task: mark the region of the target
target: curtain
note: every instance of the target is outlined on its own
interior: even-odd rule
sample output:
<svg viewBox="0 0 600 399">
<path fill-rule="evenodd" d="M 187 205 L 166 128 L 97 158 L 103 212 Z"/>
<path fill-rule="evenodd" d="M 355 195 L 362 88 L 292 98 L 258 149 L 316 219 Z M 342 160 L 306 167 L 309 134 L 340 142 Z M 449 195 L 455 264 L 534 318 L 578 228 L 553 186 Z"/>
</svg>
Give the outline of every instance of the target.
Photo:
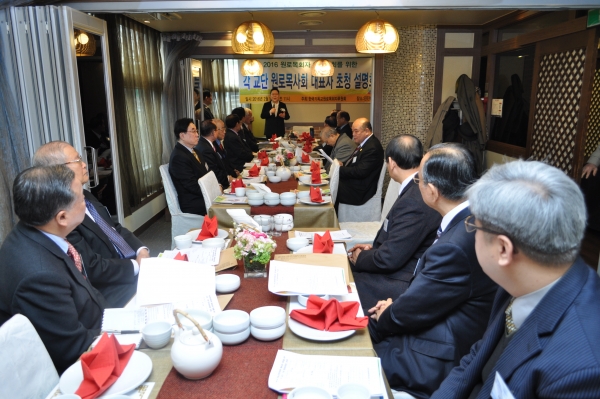
<svg viewBox="0 0 600 399">
<path fill-rule="evenodd" d="M 202 83 L 203 89 L 209 89 L 213 96 L 212 110 L 215 117 L 224 120 L 226 116 L 230 114 L 233 109 L 240 106 L 239 93 L 239 68 L 237 59 L 219 59 L 215 60 L 202 60 Z"/>
<path fill-rule="evenodd" d="M 160 33 L 155 30 L 123 16 L 110 14 L 102 17 L 107 21 L 114 97 L 116 130 L 121 167 L 122 192 L 125 216 L 130 215 L 133 208 L 141 205 L 142 201 L 161 187 L 161 179 L 159 171 L 162 150 L 161 129 L 162 62 L 160 50 Z"/>
<path fill-rule="evenodd" d="M 162 141 L 163 145 L 162 156 L 162 163 L 168 163 L 172 151 L 176 143 L 173 129 L 175 121 L 182 118 L 189 118 L 194 119 L 193 86 L 191 67 L 191 59 L 187 58 L 195 49 L 203 38 L 196 32 L 172 32 L 161 34 L 163 52 L 165 59 L 165 73 L 162 98 Z"/>
</svg>

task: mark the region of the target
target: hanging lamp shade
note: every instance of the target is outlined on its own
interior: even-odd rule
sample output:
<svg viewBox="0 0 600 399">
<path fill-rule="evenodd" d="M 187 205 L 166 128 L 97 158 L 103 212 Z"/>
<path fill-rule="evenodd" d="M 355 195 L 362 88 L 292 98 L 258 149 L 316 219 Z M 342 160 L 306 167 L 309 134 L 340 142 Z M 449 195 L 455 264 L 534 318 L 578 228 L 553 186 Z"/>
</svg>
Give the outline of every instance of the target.
<svg viewBox="0 0 600 399">
<path fill-rule="evenodd" d="M 311 72 L 312 76 L 319 77 L 324 77 L 333 76 L 334 68 L 333 64 L 329 60 L 321 59 L 316 61 L 312 63 Z"/>
<path fill-rule="evenodd" d="M 386 21 L 380 19 L 376 19 L 368 22 L 359 29 L 355 41 L 356 50 L 361 53 L 391 53 L 397 50 L 399 43 L 399 36 L 396 28 Z"/>
<path fill-rule="evenodd" d="M 232 35 L 231 42 L 233 51 L 238 54 L 271 54 L 274 49 L 274 38 L 271 30 L 265 25 L 258 21 L 251 20 L 244 22 L 236 28 Z"/>
<path fill-rule="evenodd" d="M 76 53 L 76 56 L 93 56 L 96 51 L 96 42 L 93 36 L 85 32 L 78 30 L 74 30 L 74 41 Z"/>
<path fill-rule="evenodd" d="M 259 76 L 263 74 L 263 68 L 262 63 L 256 60 L 252 59 L 247 59 L 242 63 L 241 68 L 241 72 L 242 76 Z"/>
</svg>

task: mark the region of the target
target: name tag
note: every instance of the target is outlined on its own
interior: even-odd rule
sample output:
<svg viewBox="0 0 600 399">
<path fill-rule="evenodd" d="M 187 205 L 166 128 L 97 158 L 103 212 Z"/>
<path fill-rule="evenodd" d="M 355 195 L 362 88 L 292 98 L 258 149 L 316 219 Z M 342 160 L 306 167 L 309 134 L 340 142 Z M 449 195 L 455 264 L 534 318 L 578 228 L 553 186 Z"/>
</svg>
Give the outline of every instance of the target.
<svg viewBox="0 0 600 399">
<path fill-rule="evenodd" d="M 493 399 L 515 399 L 510 390 L 503 379 L 497 371 L 496 373 L 494 383 L 490 394 Z"/>
<path fill-rule="evenodd" d="M 353 157 L 352 163 L 356 163 L 357 159 L 357 156 Z"/>
<path fill-rule="evenodd" d="M 387 232 L 388 226 L 388 219 L 386 218 L 383 224 L 383 228 L 385 232 Z"/>
</svg>

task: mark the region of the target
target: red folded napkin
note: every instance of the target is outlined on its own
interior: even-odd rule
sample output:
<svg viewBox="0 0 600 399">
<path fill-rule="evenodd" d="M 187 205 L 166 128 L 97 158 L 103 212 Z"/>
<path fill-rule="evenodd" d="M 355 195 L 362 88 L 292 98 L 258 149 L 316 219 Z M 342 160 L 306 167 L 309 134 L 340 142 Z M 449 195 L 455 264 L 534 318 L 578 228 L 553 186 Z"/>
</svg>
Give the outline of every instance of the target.
<svg viewBox="0 0 600 399">
<path fill-rule="evenodd" d="M 310 196 L 311 202 L 324 202 L 324 200 L 322 198 L 321 189 L 317 187 L 311 186 L 310 189 Z"/>
<path fill-rule="evenodd" d="M 210 238 L 217 237 L 218 233 L 218 223 L 216 215 L 212 218 L 205 214 L 203 224 L 200 232 L 195 241 L 201 241 Z"/>
<path fill-rule="evenodd" d="M 359 303 L 355 301 L 340 302 L 336 299 L 324 300 L 316 295 L 311 295 L 308 300 L 306 309 L 294 310 L 290 313 L 290 317 L 295 320 L 312 328 L 322 331 L 332 331 L 330 332 L 353 330 L 364 328 L 368 325 L 368 316 L 356 317 L 359 309 Z"/>
<path fill-rule="evenodd" d="M 189 261 L 187 255 L 188 254 L 182 254 L 181 252 L 177 252 L 179 253 L 172 259 L 176 260 Z"/>
<path fill-rule="evenodd" d="M 320 171 L 320 165 L 319 163 L 315 161 L 311 161 L 310 170 L 313 171 L 315 170 Z"/>
<path fill-rule="evenodd" d="M 98 397 L 110 387 L 121 375 L 132 355 L 135 348 L 135 344 L 121 346 L 113 335 L 108 336 L 105 332 L 93 350 L 81 356 L 81 364 L 84 378 L 81 384 L 75 393 L 84 399 L 92 399 Z"/>
<path fill-rule="evenodd" d="M 310 141 L 306 141 L 306 143 L 304 144 L 303 151 L 307 153 L 313 152 L 312 151 L 312 145 Z"/>
<path fill-rule="evenodd" d="M 231 181 L 230 186 L 231 190 L 231 194 L 234 194 L 236 188 L 244 188 L 247 186 L 243 183 L 242 179 L 235 179 Z"/>
<path fill-rule="evenodd" d="M 310 162 L 310 159 L 308 154 L 304 153 L 302 155 L 302 161 L 303 163 L 307 163 Z"/>
<path fill-rule="evenodd" d="M 269 141 L 271 142 L 275 142 L 275 140 L 277 136 L 274 134 L 270 137 Z"/>
<path fill-rule="evenodd" d="M 312 177 L 312 183 L 315 184 L 320 184 L 321 182 L 321 178 L 320 169 L 316 169 L 311 171 Z"/>
<path fill-rule="evenodd" d="M 248 173 L 249 177 L 256 177 L 259 175 L 260 169 L 255 163 L 249 170 Z"/>
<path fill-rule="evenodd" d="M 331 238 L 330 232 L 328 229 L 322 236 L 315 233 L 313 239 L 313 253 L 323 253 L 332 254 L 333 252 L 334 244 Z"/>
<path fill-rule="evenodd" d="M 259 159 L 261 159 L 268 158 L 267 154 L 265 150 L 262 150 L 257 153 L 258 160 Z"/>
<path fill-rule="evenodd" d="M 263 158 L 261 158 L 261 166 L 268 166 L 269 162 L 269 158 L 267 157 Z"/>
<path fill-rule="evenodd" d="M 272 148 L 273 146 L 273 150 L 275 150 L 279 148 L 279 143 L 275 142 L 274 141 Z"/>
</svg>

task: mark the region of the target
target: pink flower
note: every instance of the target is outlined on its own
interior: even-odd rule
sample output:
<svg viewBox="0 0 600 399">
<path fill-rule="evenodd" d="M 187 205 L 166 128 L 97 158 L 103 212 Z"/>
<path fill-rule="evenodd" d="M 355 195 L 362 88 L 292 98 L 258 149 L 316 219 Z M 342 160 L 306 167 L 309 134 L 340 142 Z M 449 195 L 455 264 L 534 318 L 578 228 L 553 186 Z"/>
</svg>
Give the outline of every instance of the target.
<svg viewBox="0 0 600 399">
<path fill-rule="evenodd" d="M 287 157 L 288 159 L 292 159 L 293 158 L 293 154 L 291 153 L 287 153 Z"/>
</svg>

